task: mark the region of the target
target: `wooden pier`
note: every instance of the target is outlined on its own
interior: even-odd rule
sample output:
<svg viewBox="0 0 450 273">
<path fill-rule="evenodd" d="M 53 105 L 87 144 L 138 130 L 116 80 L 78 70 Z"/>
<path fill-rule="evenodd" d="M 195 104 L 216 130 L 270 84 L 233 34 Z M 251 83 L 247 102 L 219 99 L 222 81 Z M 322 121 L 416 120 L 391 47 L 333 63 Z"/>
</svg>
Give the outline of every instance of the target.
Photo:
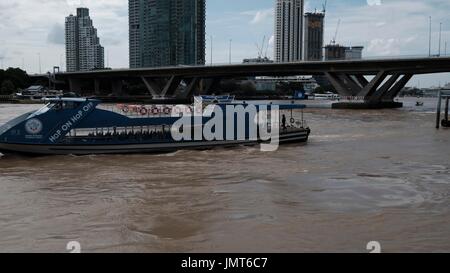
<svg viewBox="0 0 450 273">
<path fill-rule="evenodd" d="M 15 96 L 7 95 L 0 95 L 0 103 L 18 103 L 19 101 L 15 98 L 13 97 Z"/>
<path fill-rule="evenodd" d="M 436 129 L 440 129 L 441 126 L 446 128 L 450 127 L 449 115 L 450 95 L 450 90 L 446 91 L 439 91 L 438 98 L 437 112 L 436 121 Z M 444 117 L 441 121 L 442 103 L 443 99 L 445 102 Z"/>
</svg>

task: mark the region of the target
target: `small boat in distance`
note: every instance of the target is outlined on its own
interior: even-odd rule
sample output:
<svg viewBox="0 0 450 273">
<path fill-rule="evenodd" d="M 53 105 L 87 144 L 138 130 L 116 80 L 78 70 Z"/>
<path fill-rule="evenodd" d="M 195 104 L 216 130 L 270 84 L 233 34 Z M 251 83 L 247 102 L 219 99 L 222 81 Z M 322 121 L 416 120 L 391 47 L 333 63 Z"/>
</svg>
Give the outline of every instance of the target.
<svg viewBox="0 0 450 273">
<path fill-rule="evenodd" d="M 137 105 L 103 105 L 100 100 L 84 98 L 64 98 L 46 99 L 47 104 L 38 111 L 27 113 L 12 120 L 0 127 L 0 150 L 3 154 L 12 153 L 19 153 L 45 155 L 61 155 L 70 154 L 74 155 L 169 152 L 181 149 L 207 149 L 221 146 L 252 145 L 274 141 L 281 143 L 306 142 L 310 134 L 310 130 L 303 119 L 303 111 L 300 118 L 294 114 L 305 105 L 291 104 L 281 105 L 267 104 L 253 105 L 235 102 L 231 97 L 210 97 L 199 111 L 195 106 Z M 270 118 L 263 120 L 251 117 L 249 109 L 255 109 L 258 115 L 264 112 Z M 245 110 L 243 117 L 250 117 L 241 124 L 236 109 Z M 209 125 L 217 121 L 234 126 L 219 129 L 218 125 Z M 272 132 L 278 132 L 268 138 L 261 135 L 262 129 Z M 215 137 L 209 137 L 204 132 L 208 128 Z M 250 133 L 256 128 L 258 133 L 254 136 Z M 194 121 L 187 125 L 181 121 Z M 180 139 L 176 137 L 181 135 L 185 137 Z M 174 129 L 180 122 L 182 125 Z M 271 112 L 276 108 L 278 112 Z"/>
</svg>

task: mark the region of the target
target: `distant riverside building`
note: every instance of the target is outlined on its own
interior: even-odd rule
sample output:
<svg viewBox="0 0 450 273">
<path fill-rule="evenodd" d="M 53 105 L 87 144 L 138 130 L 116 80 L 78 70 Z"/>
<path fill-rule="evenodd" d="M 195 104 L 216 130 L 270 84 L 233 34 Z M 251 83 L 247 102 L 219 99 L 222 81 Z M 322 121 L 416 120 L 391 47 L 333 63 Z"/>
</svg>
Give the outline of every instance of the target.
<svg viewBox="0 0 450 273">
<path fill-rule="evenodd" d="M 345 55 L 346 47 L 338 44 L 332 44 L 325 46 L 325 60 L 331 60 L 329 61 L 336 60 L 345 60 Z"/>
<path fill-rule="evenodd" d="M 181 65 L 205 65 L 205 11 L 206 7 L 205 0 L 129 0 L 129 48 L 130 68 L 136 68 Z"/>
<path fill-rule="evenodd" d="M 349 60 L 353 60 L 362 59 L 362 54 L 364 47 L 362 46 L 356 46 L 352 47 L 347 47 L 345 51 L 345 59 Z"/>
<path fill-rule="evenodd" d="M 274 62 L 267 57 L 261 58 L 263 57 L 259 57 L 257 58 L 245 59 L 243 60 L 243 64 L 255 64 L 268 63 L 272 63 Z"/>
<path fill-rule="evenodd" d="M 84 71 L 89 71 L 104 68 L 104 49 L 101 45 L 97 32 L 89 15 L 89 9 L 85 8 L 78 8 L 76 16 L 71 15 L 65 18 L 65 34 L 66 54 L 67 72 Z"/>
<path fill-rule="evenodd" d="M 362 54 L 364 47 L 360 46 L 348 47 L 337 44 L 330 44 L 325 47 L 325 59 L 328 60 L 353 60 L 362 59 Z"/>
<path fill-rule="evenodd" d="M 275 25 L 275 50 L 274 54 L 276 62 L 293 62 L 302 60 L 303 46 L 303 26 L 304 4 L 304 0 L 277 0 L 276 4 Z"/>
<path fill-rule="evenodd" d="M 304 19 L 304 59 L 310 61 L 319 61 L 323 60 L 324 35 L 324 21 L 325 13 L 306 13 Z"/>
</svg>

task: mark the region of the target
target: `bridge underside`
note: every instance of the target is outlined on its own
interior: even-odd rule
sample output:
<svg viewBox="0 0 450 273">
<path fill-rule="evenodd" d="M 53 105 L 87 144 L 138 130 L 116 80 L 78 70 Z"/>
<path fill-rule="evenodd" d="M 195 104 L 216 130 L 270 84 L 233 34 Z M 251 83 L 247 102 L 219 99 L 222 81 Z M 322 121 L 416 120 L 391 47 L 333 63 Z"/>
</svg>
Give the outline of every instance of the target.
<svg viewBox="0 0 450 273">
<path fill-rule="evenodd" d="M 325 72 L 324 75 L 340 95 L 345 98 L 346 97 L 358 98 L 359 103 L 339 103 L 333 106 L 339 108 L 351 108 L 355 107 L 366 108 L 386 108 L 401 107 L 401 105 L 393 103 L 395 98 L 413 76 L 413 73 L 402 73 L 382 71 L 375 74 L 361 74 L 349 72 Z M 188 99 L 194 95 L 209 95 L 217 92 L 217 88 L 222 80 L 229 77 L 218 76 L 214 77 L 186 77 L 173 75 L 175 76 L 163 77 L 142 76 L 134 79 L 143 84 L 146 88 L 149 95 L 156 99 Z M 121 96 L 123 93 L 124 81 L 112 78 L 110 79 L 102 79 L 104 88 L 105 82 L 111 86 L 107 89 L 115 96 Z M 86 79 L 81 79 L 69 78 L 69 87 L 71 92 L 80 93 L 86 93 L 81 89 L 86 89 Z M 87 89 L 98 95 L 101 93 L 100 86 L 101 79 L 94 79 Z"/>
<path fill-rule="evenodd" d="M 187 99 L 195 95 L 204 95 L 213 94 L 222 78 L 218 77 L 209 78 L 193 77 L 182 77 L 178 76 L 162 77 L 140 76 L 139 78 L 133 78 L 133 80 L 144 85 L 148 94 L 155 99 Z M 89 79 L 79 78 L 69 78 L 68 83 L 69 91 L 74 93 L 81 94 L 94 93 L 92 94 L 99 95 L 102 93 L 109 93 L 115 96 L 122 96 L 124 92 L 123 91 L 126 84 L 126 80 L 110 78 Z"/>
</svg>

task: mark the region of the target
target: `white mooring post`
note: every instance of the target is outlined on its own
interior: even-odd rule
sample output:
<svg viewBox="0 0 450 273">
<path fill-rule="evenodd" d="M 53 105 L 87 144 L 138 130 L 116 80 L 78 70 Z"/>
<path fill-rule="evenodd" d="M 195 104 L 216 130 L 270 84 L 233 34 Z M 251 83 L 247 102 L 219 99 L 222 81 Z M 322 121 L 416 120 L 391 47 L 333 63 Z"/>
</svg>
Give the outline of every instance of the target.
<svg viewBox="0 0 450 273">
<path fill-rule="evenodd" d="M 439 91 L 438 94 L 438 101 L 437 110 L 436 125 L 436 129 L 439 129 L 440 127 L 440 122 L 441 122 L 440 118 L 441 112 L 442 96 L 441 91 Z"/>
</svg>

